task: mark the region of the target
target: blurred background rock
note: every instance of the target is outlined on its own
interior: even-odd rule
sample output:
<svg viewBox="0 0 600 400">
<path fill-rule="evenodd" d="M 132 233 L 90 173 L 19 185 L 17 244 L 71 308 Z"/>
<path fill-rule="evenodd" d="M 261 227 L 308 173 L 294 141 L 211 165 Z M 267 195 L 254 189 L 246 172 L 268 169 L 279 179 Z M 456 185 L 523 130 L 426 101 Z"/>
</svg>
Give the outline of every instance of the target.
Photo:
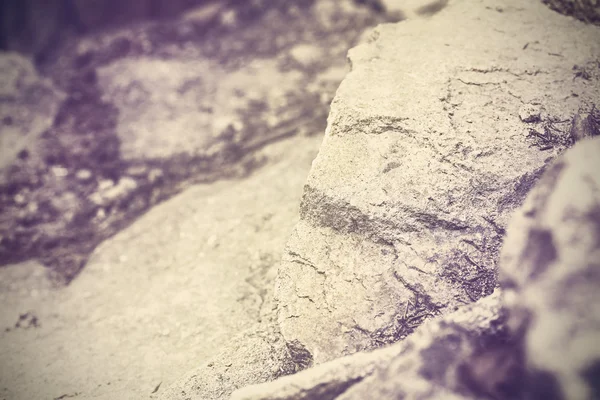
<svg viewBox="0 0 600 400">
<path fill-rule="evenodd" d="M 236 3 L 240 5 L 250 2 L 255 7 L 267 2 L 263 0 L 245 2 L 222 0 L 137 0 L 133 1 L 113 0 L 5 0 L 0 3 L 0 50 L 14 51 L 35 56 L 38 61 L 46 57 L 50 49 L 67 36 L 82 34 L 137 21 L 174 18 L 186 11 L 198 8 L 197 13 L 207 19 L 214 17 L 220 8 Z M 270 0 L 271 3 L 279 0 Z"/>
</svg>

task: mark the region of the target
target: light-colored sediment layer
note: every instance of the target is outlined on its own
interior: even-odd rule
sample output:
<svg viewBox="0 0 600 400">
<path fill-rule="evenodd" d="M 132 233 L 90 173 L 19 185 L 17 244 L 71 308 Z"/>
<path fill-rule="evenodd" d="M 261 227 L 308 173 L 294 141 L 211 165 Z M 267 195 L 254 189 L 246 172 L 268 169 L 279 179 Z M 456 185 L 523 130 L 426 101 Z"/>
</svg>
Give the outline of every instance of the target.
<svg viewBox="0 0 600 400">
<path fill-rule="evenodd" d="M 154 208 L 129 227 L 97 248 L 83 272 L 69 287 L 57 290 L 49 288 L 41 266 L 35 265 L 17 265 L 0 269 L 1 282 L 16 282 L 1 290 L 0 330 L 0 399 L 50 399 L 77 394 L 77 398 L 118 399 L 137 399 L 159 396 L 150 394 L 162 382 L 162 390 L 173 380 L 220 351 L 220 347 L 240 332 L 256 324 L 271 311 L 270 296 L 275 267 L 296 217 L 302 185 L 320 142 L 320 137 L 298 137 L 271 146 L 262 153 L 270 158 L 272 163 L 245 180 L 221 182 L 193 187 Z"/>
</svg>

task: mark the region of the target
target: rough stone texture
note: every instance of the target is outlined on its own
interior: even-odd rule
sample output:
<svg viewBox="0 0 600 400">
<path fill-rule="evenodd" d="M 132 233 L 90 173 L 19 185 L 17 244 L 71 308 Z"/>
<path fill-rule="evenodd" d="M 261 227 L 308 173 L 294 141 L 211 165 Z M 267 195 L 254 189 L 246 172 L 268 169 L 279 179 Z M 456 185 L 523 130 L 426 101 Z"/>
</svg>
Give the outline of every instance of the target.
<svg viewBox="0 0 600 400">
<path fill-rule="evenodd" d="M 473 363 L 481 351 L 482 345 L 499 344 L 505 339 L 499 293 L 495 293 L 471 305 L 467 306 L 438 320 L 426 322 L 407 339 L 391 346 L 368 353 L 363 352 L 337 359 L 287 377 L 281 378 L 274 382 L 247 387 L 234 392 L 231 400 L 292 400 L 307 399 L 332 400 L 404 398 L 409 399 L 471 399 L 481 394 L 465 381 L 466 366 L 482 367 Z M 502 371 L 496 369 L 497 381 L 503 380 Z M 493 382 L 484 382 L 494 390 Z"/>
<path fill-rule="evenodd" d="M 525 330 L 525 345 L 529 367 L 545 372 L 547 381 L 555 380 L 559 386 L 555 393 L 561 393 L 564 399 L 594 399 L 600 396 L 599 380 L 600 350 L 598 343 L 600 332 L 600 213 L 600 139 L 584 139 L 550 166 L 521 209 L 511 221 L 502 251 L 502 285 L 506 288 L 505 301 L 511 312 L 510 324 L 516 335 Z"/>
<path fill-rule="evenodd" d="M 312 363 L 301 348 L 282 340 L 271 303 L 275 266 L 296 218 L 301 188 L 325 127 L 329 103 L 346 71 L 345 54 L 365 28 L 388 19 L 385 15 L 345 0 L 236 2 L 244 5 L 192 10 L 179 20 L 146 22 L 71 38 L 36 67 L 67 95 L 53 120 L 26 157 L 16 157 L 0 190 L 0 282 L 11 282 L 0 286 L 0 349 L 0 398 L 87 398 L 128 399 L 160 396 L 175 379 L 193 367 L 204 366 L 200 376 L 185 381 L 191 395 L 226 398 L 236 388 L 290 374 Z"/>
<path fill-rule="evenodd" d="M 273 380 L 317 364 L 317 368 L 273 383 L 279 394 L 264 386 L 240 391 L 236 396 L 343 398 L 399 397 L 411 391 L 423 397 L 518 399 L 511 392 L 522 353 L 505 333 L 495 293 L 451 314 L 452 309 L 491 293 L 496 283 L 494 263 L 507 219 L 551 159 L 575 141 L 598 133 L 598 30 L 552 13 L 539 4 L 481 1 L 433 2 L 414 14 L 431 19 L 378 28 L 366 44 L 350 53 L 354 70 L 338 92 L 323 148 L 305 191 L 301 220 L 290 242 L 279 277 L 277 302 L 271 292 L 283 243 L 295 220 L 300 186 L 318 145 L 319 121 L 344 67 L 327 68 L 364 26 L 386 18 L 355 9 L 354 3 L 325 0 L 273 9 L 264 20 L 222 8 L 194 10 L 183 21 L 142 25 L 76 40 L 43 68 L 69 96 L 42 142 L 49 151 L 17 158 L 9 182 L 15 193 L 0 187 L 2 222 L 18 215 L 18 223 L 0 233 L 0 261 L 41 249 L 73 266 L 69 273 L 77 273 L 96 244 L 125 226 L 118 223 L 155 206 L 136 223 L 98 247 L 83 274 L 66 288 L 55 288 L 41 265 L 29 262 L 0 269 L 0 398 L 106 398 L 224 399 L 241 386 Z M 249 77 L 262 69 L 281 72 L 282 79 L 261 82 L 307 85 L 282 97 L 255 85 Z M 128 144 L 128 135 L 154 125 L 179 131 L 171 139 L 197 142 L 187 147 L 146 134 Z M 189 131 L 180 130 L 194 106 L 203 107 L 204 94 L 218 106 L 213 119 L 196 115 Z M 323 364 L 329 358 L 405 339 L 391 347 Z M 253 109 L 250 93 L 237 93 L 241 81 L 258 91 L 265 107 Z M 310 20 L 318 31 L 297 44 L 294 32 Z M 223 85 L 191 80 L 186 67 L 193 67 L 198 75 L 214 74 Z M 526 311 L 514 309 L 512 326 L 520 333 Z M 172 68 L 173 76 L 152 68 L 153 77 L 146 77 L 144 63 Z M 287 36 L 268 36 L 260 22 L 268 21 Z M 570 379 L 568 373 L 551 362 L 551 378 Z M 301 102 L 280 106 L 295 93 L 309 93 Z M 595 363 L 582 373 L 592 383 L 598 369 Z M 123 67 L 134 85 L 120 80 L 115 66 Z M 537 340 L 536 324 L 532 323 L 527 340 Z M 530 359 L 533 368 L 546 359 L 534 354 Z M 212 136 L 195 137 L 189 133 L 199 128 Z M 187 187 L 185 192 L 160 205 L 155 204 Z M 245 117 L 242 131 L 232 110 Z M 538 304 L 521 289 L 525 304 Z M 230 105 L 219 98 L 236 94 Z M 195 367 L 191 373 L 171 384 L 179 375 Z M 26 173 L 31 164 L 42 172 Z M 210 185 L 188 187 L 199 180 Z M 214 60 L 223 59 L 222 72 Z M 127 123 L 140 129 L 128 132 Z"/>
<path fill-rule="evenodd" d="M 597 346 L 600 329 L 597 288 L 600 284 L 598 273 L 600 269 L 600 139 L 585 139 L 552 163 L 527 198 L 526 202 L 511 219 L 501 256 L 502 285 L 505 289 L 437 320 L 427 322 L 406 340 L 370 353 L 363 352 L 331 361 L 274 382 L 246 387 L 233 393 L 233 400 L 360 399 L 370 398 L 447 399 L 491 398 L 496 399 L 592 399 L 598 397 L 598 368 L 600 356 Z"/>
<path fill-rule="evenodd" d="M 7 176 L 6 168 L 14 163 L 18 156 L 27 157 L 31 150 L 31 145 L 41 133 L 50 127 L 61 103 L 64 98 L 64 94 L 54 86 L 50 80 L 39 76 L 30 60 L 15 53 L 0 53 L 0 185 L 6 184 Z"/>
<path fill-rule="evenodd" d="M 554 10 L 565 15 L 569 15 L 584 21 L 596 24 L 600 24 L 600 2 L 597 0 L 541 0 Z"/>
<path fill-rule="evenodd" d="M 198 367 L 194 368 L 161 392 L 160 399 L 168 400 L 181 399 L 228 399 L 233 391 L 239 388 L 254 384 L 273 381 L 279 377 L 299 371 L 301 368 L 295 364 L 292 354 L 278 330 L 272 309 L 265 307 L 270 313 L 265 313 L 263 323 L 250 326 L 247 330 L 232 338 L 222 346 L 222 351 Z"/>
<path fill-rule="evenodd" d="M 542 172 L 547 163 L 573 142 L 569 133 L 575 113 L 591 113 L 594 104 L 600 104 L 599 75 L 600 29 L 553 12 L 538 1 L 454 1 L 430 18 L 377 27 L 368 42 L 348 52 L 352 70 L 342 83 L 332 104 L 325 138 L 305 186 L 300 219 L 289 242 L 279 271 L 276 290 L 281 331 L 287 341 L 301 344 L 312 356 L 315 364 L 404 338 L 423 321 L 491 293 L 496 284 L 496 259 L 507 220 Z M 539 120 L 522 121 L 519 111 L 524 104 L 541 106 Z"/>
</svg>

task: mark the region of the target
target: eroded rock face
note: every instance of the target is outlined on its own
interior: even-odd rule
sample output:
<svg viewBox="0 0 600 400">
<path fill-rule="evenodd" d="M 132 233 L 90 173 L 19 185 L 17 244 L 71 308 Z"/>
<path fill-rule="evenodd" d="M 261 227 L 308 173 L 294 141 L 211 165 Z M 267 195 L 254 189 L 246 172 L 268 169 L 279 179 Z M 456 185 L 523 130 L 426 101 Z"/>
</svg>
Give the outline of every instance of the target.
<svg viewBox="0 0 600 400">
<path fill-rule="evenodd" d="M 352 70 L 342 83 L 333 102 L 325 138 L 305 187 L 301 210 L 301 219 L 288 243 L 279 272 L 276 290 L 281 330 L 287 341 L 300 343 L 313 355 L 314 364 L 402 339 L 425 320 L 491 293 L 496 283 L 496 260 L 507 220 L 542 173 L 547 163 L 573 142 L 570 131 L 574 114 L 592 112 L 593 105 L 600 102 L 597 58 L 600 53 L 600 30 L 555 13 L 540 3 L 455 1 L 429 19 L 378 26 L 368 42 L 349 51 Z M 585 66 L 586 75 L 580 72 L 575 66 Z M 546 34 L 550 30 L 562 33 L 554 36 Z"/>
<path fill-rule="evenodd" d="M 600 351 L 597 345 L 600 334 L 600 296 L 597 291 L 600 286 L 600 173 L 600 139 L 586 139 L 579 143 L 550 167 L 511 222 L 502 252 L 502 283 L 506 290 L 505 296 L 507 306 L 511 311 L 511 325 L 515 333 L 525 331 L 525 344 L 529 366 L 544 373 L 544 380 L 558 384 L 558 392 L 568 399 L 597 398 L 600 394 L 598 386 Z"/>
<path fill-rule="evenodd" d="M 331 361 L 271 383 L 247 387 L 233 393 L 232 400 L 357 399 L 373 398 L 446 399 L 590 399 L 598 397 L 598 368 L 600 357 L 596 344 L 600 334 L 598 286 L 600 235 L 600 174 L 600 139 L 585 139 L 552 163 L 511 221 L 503 247 L 501 261 L 501 283 L 504 289 L 436 320 L 425 323 L 406 340 L 369 353 L 363 352 Z"/>
</svg>

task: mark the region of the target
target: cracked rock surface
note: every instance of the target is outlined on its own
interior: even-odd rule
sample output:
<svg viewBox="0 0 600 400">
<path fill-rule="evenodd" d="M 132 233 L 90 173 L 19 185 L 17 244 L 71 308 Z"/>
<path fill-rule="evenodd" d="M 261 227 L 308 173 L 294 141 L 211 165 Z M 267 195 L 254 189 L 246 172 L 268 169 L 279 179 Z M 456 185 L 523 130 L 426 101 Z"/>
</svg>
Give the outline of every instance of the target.
<svg viewBox="0 0 600 400">
<path fill-rule="evenodd" d="M 598 211 L 600 189 L 600 138 L 582 140 L 550 165 L 523 204 L 511 219 L 501 253 L 500 264 L 502 290 L 498 289 L 492 294 L 435 320 L 427 321 L 405 340 L 383 348 L 339 358 L 272 382 L 243 388 L 233 393 L 232 400 L 264 400 L 397 398 L 420 399 L 592 399 L 598 397 L 598 365 L 600 358 L 596 345 L 600 329 L 598 321 L 598 254 L 600 221 Z"/>
<path fill-rule="evenodd" d="M 70 37 L 54 52 L 37 58 L 37 72 L 29 61 L 13 54 L 0 54 L 3 157 L 0 173 L 0 399 L 229 399 L 348 399 L 400 397 L 459 399 L 483 398 L 504 399 L 551 398 L 546 390 L 584 396 L 597 390 L 597 352 L 581 350 L 592 343 L 597 321 L 586 317 L 597 279 L 590 259 L 596 259 L 596 181 L 578 162 L 592 159 L 597 149 L 588 138 L 600 134 L 600 36 L 598 27 L 558 14 L 539 2 L 446 0 L 418 1 L 259 0 L 248 2 L 209 2 L 176 18 L 116 26 Z M 540 190 L 533 197 L 516 226 L 524 239 L 505 247 L 504 301 L 498 288 L 498 256 L 509 218 L 547 168 Z M 338 89 L 346 70 L 344 55 L 360 36 L 364 43 L 350 52 L 350 74 Z M 558 164 L 546 167 L 577 141 L 585 142 Z M 574 270 L 553 270 L 566 255 L 574 257 Z M 381 26 L 364 36 L 365 27 L 406 17 L 410 20 Z M 323 143 L 319 136 L 336 89 Z M 540 218 L 556 212 L 560 219 L 532 219 L 531 206 Z M 551 235 L 556 253 L 541 251 Z M 568 287 L 577 296 L 552 296 Z M 579 190 L 589 196 L 569 200 Z M 524 382 L 537 387 L 520 392 Z"/>
<path fill-rule="evenodd" d="M 276 282 L 279 327 L 287 342 L 299 342 L 312 356 L 315 364 L 363 350 L 371 349 L 405 338 L 422 322 L 490 294 L 496 285 L 496 261 L 507 220 L 542 173 L 546 165 L 574 141 L 570 132 L 576 114 L 597 112 L 594 105 L 600 103 L 599 28 L 558 14 L 537 2 L 453 1 L 428 19 L 378 26 L 366 42 L 348 52 L 352 69 L 340 86 L 331 107 L 325 138 L 306 182 L 300 212 L 301 218 L 288 242 Z"/>
</svg>

